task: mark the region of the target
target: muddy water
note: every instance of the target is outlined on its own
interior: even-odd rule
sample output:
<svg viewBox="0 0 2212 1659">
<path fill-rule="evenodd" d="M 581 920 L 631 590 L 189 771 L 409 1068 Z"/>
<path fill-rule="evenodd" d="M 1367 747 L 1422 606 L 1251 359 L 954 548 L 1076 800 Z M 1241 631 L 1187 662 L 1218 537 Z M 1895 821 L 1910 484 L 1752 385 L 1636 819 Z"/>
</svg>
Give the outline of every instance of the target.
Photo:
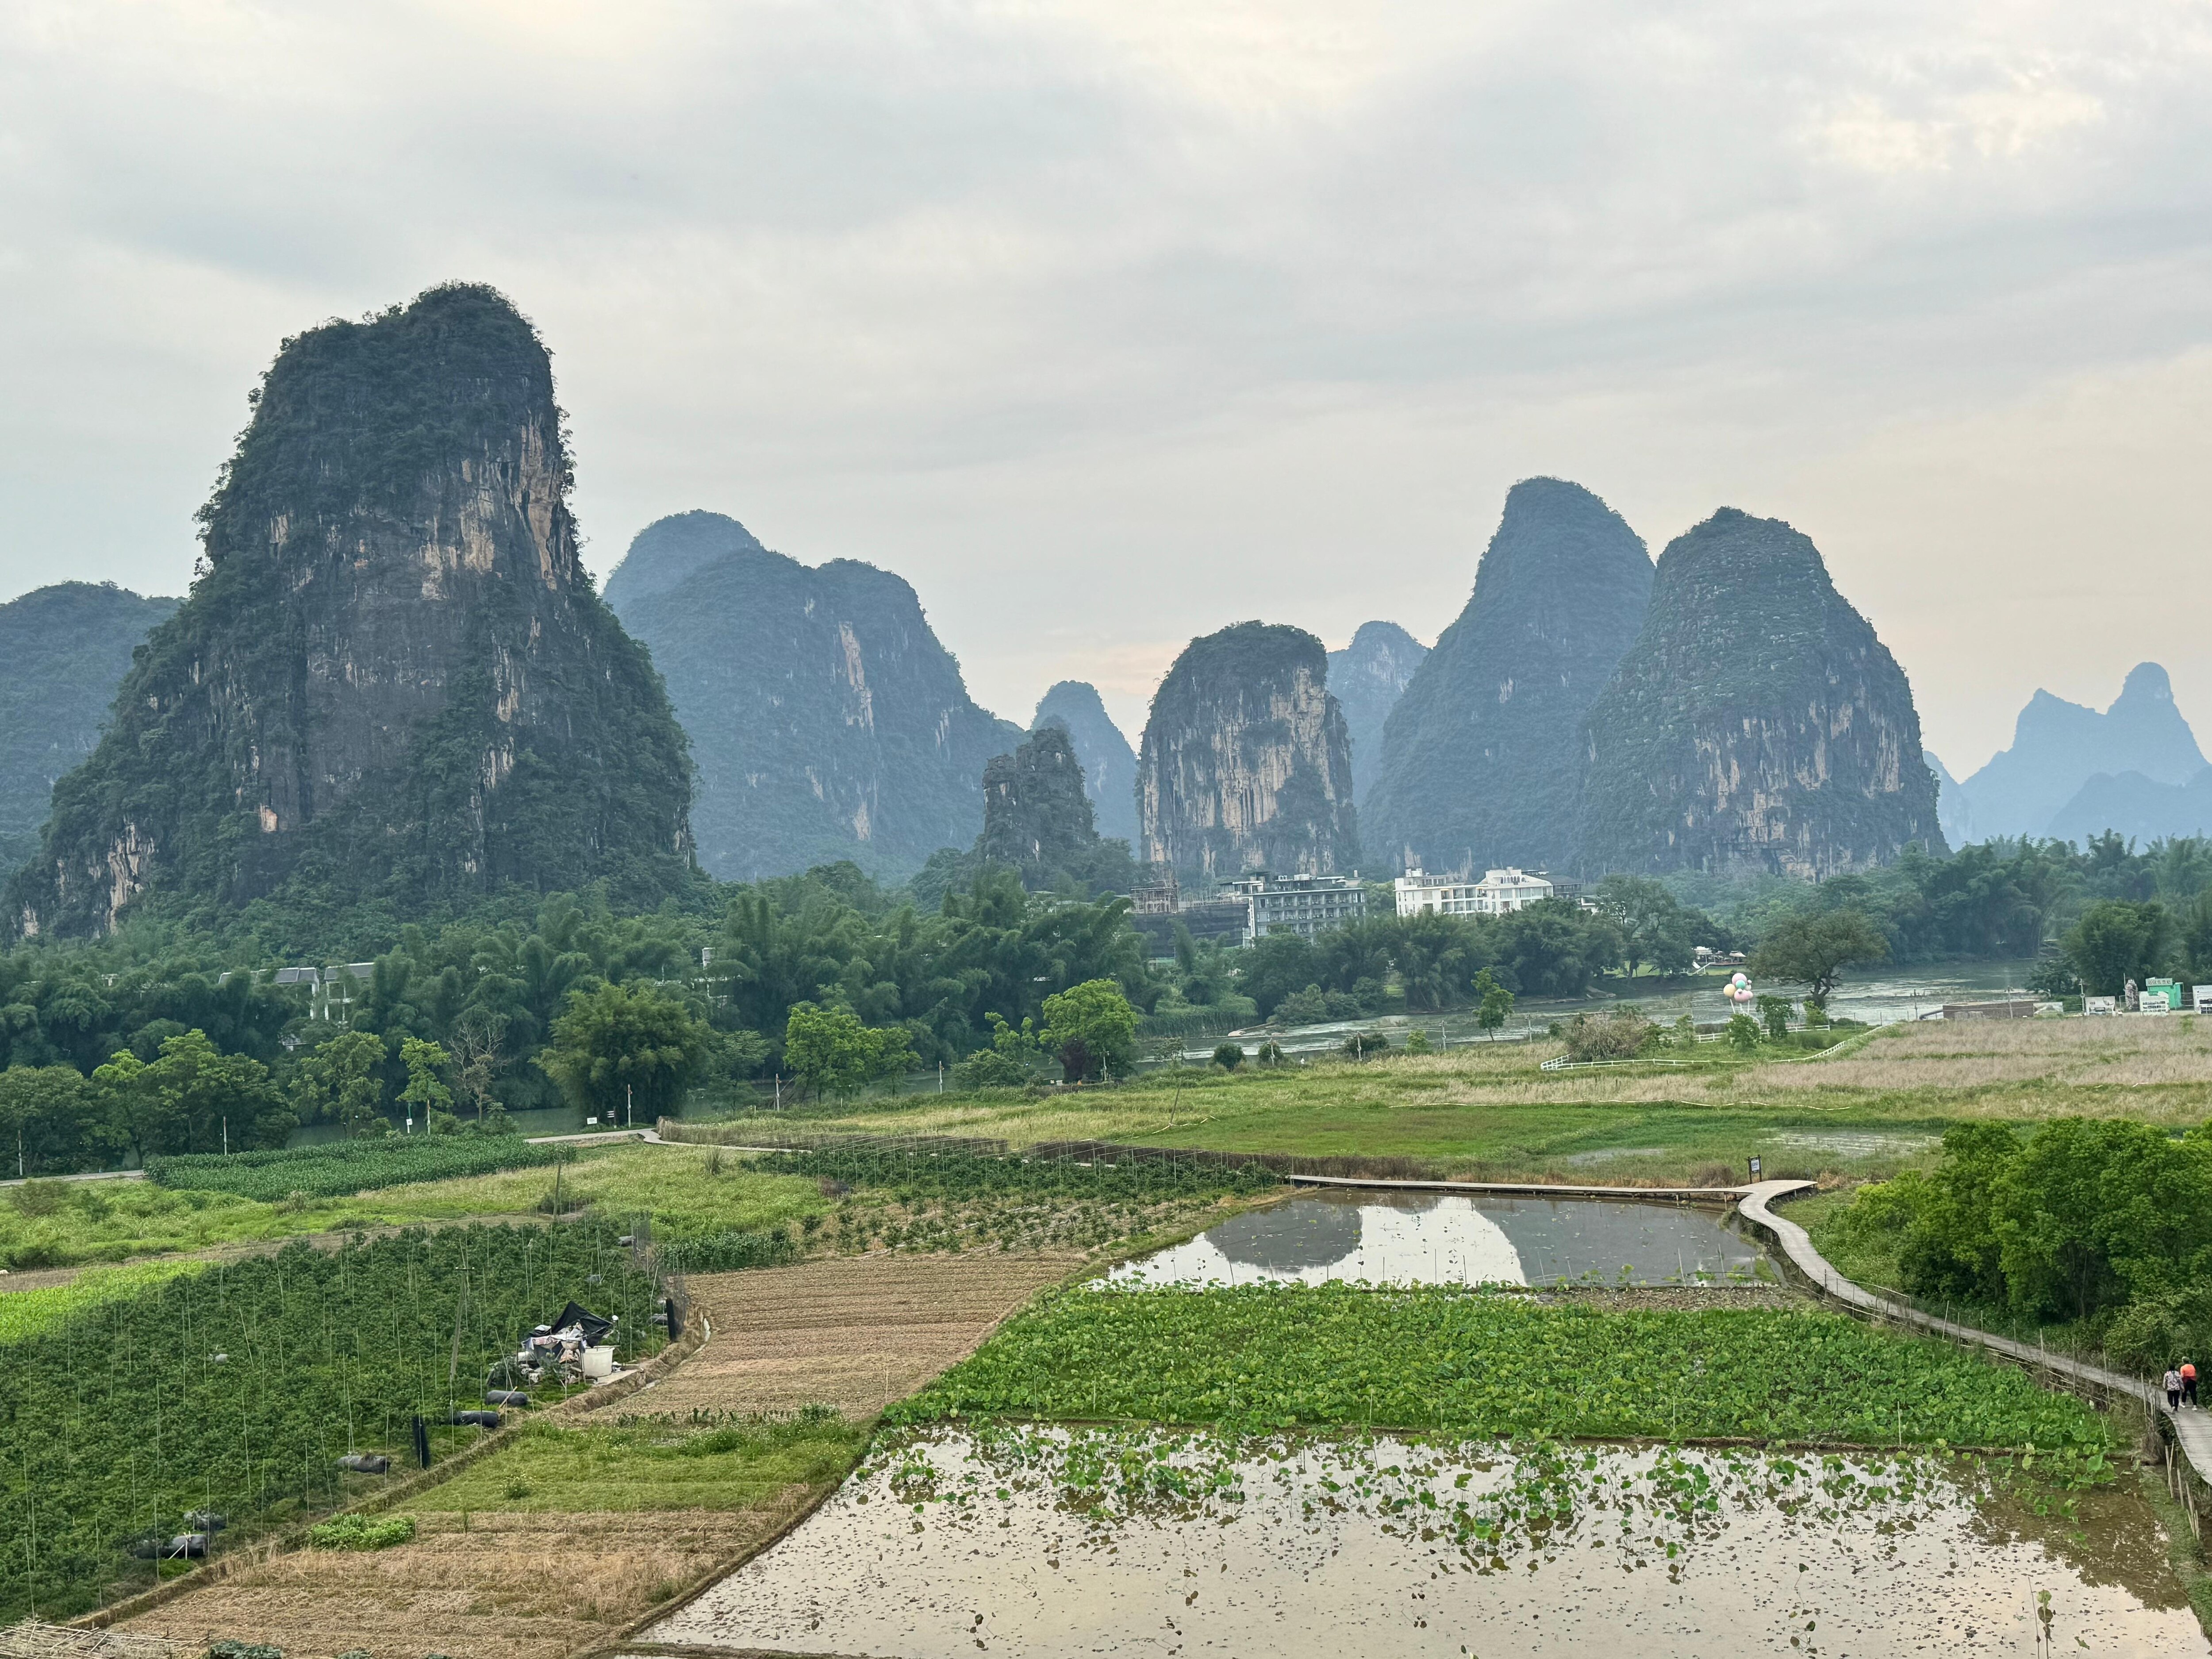
<svg viewBox="0 0 2212 1659">
<path fill-rule="evenodd" d="M 2118 1492 L 2065 1498 L 2008 1486 L 2018 1477 L 1967 1462 L 1844 1460 L 1647 1449 L 1437 1449 L 1392 1441 L 1299 1443 L 1231 1453 L 1201 1441 L 1030 1429 L 983 1438 L 946 1430 L 882 1451 L 794 1534 L 643 1636 L 654 1643 L 913 1659 L 1072 1655 L 1404 1656 L 1769 1655 L 2203 1655 L 2207 1644 L 2166 1566 L 2164 1545 L 2145 1505 Z M 2037 1647 L 2042 1593 L 2049 1595 L 2046 1646 Z"/>
<path fill-rule="evenodd" d="M 1115 1270 L 1109 1282 L 1155 1285 L 1249 1283 L 1261 1279 L 1315 1284 L 1334 1279 L 1383 1284 L 1437 1283 L 1553 1284 L 1562 1279 L 1618 1284 L 1684 1284 L 1753 1279 L 1768 1260 L 1762 1246 L 1732 1231 L 1720 1210 L 1655 1203 L 1340 1189 L 1302 1196 L 1231 1218 L 1182 1244 Z"/>
</svg>

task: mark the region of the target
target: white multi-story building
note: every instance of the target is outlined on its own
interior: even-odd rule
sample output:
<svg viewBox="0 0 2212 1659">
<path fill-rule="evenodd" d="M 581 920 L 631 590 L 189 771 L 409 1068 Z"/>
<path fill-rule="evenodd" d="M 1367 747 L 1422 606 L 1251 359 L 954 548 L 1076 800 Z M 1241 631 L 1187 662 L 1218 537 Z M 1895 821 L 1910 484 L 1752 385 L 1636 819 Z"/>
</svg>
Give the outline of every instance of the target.
<svg viewBox="0 0 2212 1659">
<path fill-rule="evenodd" d="M 1532 875 L 1513 867 L 1488 870 L 1481 881 L 1474 883 L 1413 871 L 1397 879 L 1395 885 L 1397 914 L 1402 917 L 1423 914 L 1503 915 L 1555 896 L 1554 884 L 1541 875 Z"/>
<path fill-rule="evenodd" d="M 1349 876 L 1304 874 L 1279 877 L 1261 872 L 1219 885 L 1222 898 L 1242 897 L 1249 908 L 1244 942 L 1249 944 L 1272 933 L 1293 933 L 1310 939 L 1323 930 L 1364 917 L 1366 892 L 1356 872 Z"/>
</svg>

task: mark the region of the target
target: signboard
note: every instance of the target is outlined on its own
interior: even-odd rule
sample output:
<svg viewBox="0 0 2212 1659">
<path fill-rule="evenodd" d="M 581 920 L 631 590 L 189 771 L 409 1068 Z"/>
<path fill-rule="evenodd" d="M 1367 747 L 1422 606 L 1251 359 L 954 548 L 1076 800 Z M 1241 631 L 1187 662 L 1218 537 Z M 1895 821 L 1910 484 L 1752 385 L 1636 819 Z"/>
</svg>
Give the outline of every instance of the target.
<svg viewBox="0 0 2212 1659">
<path fill-rule="evenodd" d="M 1762 1168 L 1762 1161 L 1760 1158 L 1753 1156 L 1748 1161 L 1750 1177 L 1755 1181 L 1760 1177 Z"/>
<path fill-rule="evenodd" d="M 2140 993 L 2138 1012 L 2149 1015 L 2165 1015 L 2170 1012 L 2168 992 L 2162 990 L 2145 990 Z"/>
<path fill-rule="evenodd" d="M 2086 1015 L 2113 1016 L 2117 1010 L 2117 999 L 2110 996 L 2088 996 L 2084 998 L 2084 1012 Z"/>
<path fill-rule="evenodd" d="M 2195 1012 L 2200 1013 L 2212 1013 L 2212 985 L 2197 985 L 2193 988 L 2192 1004 Z"/>
</svg>

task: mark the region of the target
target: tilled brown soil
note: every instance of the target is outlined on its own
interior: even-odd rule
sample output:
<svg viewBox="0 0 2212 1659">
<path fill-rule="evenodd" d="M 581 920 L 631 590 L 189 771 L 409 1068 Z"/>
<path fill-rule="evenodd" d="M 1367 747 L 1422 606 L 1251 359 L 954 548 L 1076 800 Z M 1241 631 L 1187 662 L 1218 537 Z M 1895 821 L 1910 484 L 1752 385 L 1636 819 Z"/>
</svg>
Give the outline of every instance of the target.
<svg viewBox="0 0 2212 1659">
<path fill-rule="evenodd" d="M 134 1634 L 162 1635 L 201 1647 L 225 1637 L 280 1647 L 289 1659 L 321 1659 L 360 1648 L 379 1659 L 421 1659 L 425 1653 L 447 1653 L 459 1659 L 553 1659 L 602 1641 L 678 1588 L 776 1531 L 808 1498 L 808 1488 L 795 1486 L 764 1508 L 735 1514 L 700 1511 L 552 1515 L 535 1513 L 476 1516 L 463 1532 L 459 1516 L 422 1515 L 415 1541 L 372 1553 L 303 1550 L 248 1569 L 118 1626 Z"/>
<path fill-rule="evenodd" d="M 974 1350 L 1000 1322 L 1040 1290 L 1067 1276 L 1085 1259 L 1079 1253 L 904 1255 L 878 1252 L 852 1257 L 824 1258 L 781 1268 L 691 1277 L 688 1285 L 695 1304 L 712 1319 L 714 1340 L 669 1377 L 636 1397 L 632 1410 L 683 1419 L 693 1413 L 784 1411 L 817 1403 L 835 1407 L 850 1419 L 867 1416 L 906 1396 Z"/>
</svg>

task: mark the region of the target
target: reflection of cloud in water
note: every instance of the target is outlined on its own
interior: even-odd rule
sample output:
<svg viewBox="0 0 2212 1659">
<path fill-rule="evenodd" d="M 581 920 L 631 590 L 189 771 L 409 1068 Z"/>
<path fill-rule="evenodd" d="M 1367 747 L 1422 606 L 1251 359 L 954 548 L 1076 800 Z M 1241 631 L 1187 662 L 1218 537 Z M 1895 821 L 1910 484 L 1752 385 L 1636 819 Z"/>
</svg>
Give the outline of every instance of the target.
<svg viewBox="0 0 2212 1659">
<path fill-rule="evenodd" d="M 1658 1284 L 1753 1277 L 1762 1249 L 1727 1228 L 1721 1212 L 1650 1202 L 1338 1189 L 1312 1192 L 1228 1219 L 1187 1243 L 1113 1270 L 1108 1282 L 1132 1285 L 1364 1281 L 1379 1284 L 1543 1284 L 1593 1278 L 1609 1283 Z"/>
<path fill-rule="evenodd" d="M 1464 1197 L 1407 1202 L 1347 1203 L 1301 1198 L 1233 1218 L 1181 1245 L 1114 1270 L 1112 1282 L 1166 1284 L 1359 1281 L 1526 1284 L 1521 1257 L 1503 1228 Z"/>
</svg>

